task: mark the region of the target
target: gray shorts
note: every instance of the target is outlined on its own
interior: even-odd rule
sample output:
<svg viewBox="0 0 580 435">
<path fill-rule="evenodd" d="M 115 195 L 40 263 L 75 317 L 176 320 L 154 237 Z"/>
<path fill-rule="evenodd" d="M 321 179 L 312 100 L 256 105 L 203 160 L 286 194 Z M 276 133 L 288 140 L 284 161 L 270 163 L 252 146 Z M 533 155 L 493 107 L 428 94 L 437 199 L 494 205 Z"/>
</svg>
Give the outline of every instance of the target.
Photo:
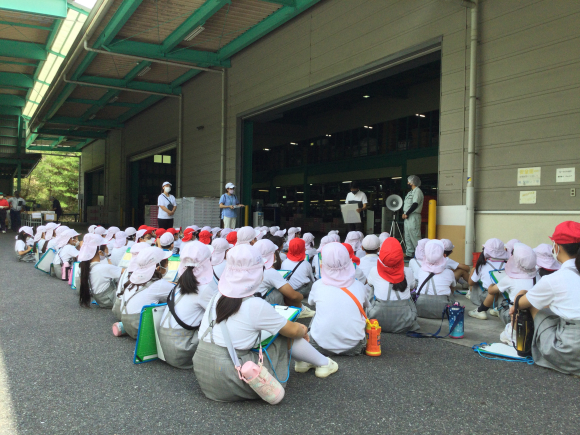
<svg viewBox="0 0 580 435">
<path fill-rule="evenodd" d="M 310 344 L 318 351 L 323 355 L 328 357 L 329 356 L 357 356 L 363 354 L 366 347 L 366 340 L 364 339 L 352 348 L 347 350 L 340 353 L 336 353 L 325 349 L 318 345 L 319 344 L 315 341 L 310 332 L 309 331 Z"/>
</svg>

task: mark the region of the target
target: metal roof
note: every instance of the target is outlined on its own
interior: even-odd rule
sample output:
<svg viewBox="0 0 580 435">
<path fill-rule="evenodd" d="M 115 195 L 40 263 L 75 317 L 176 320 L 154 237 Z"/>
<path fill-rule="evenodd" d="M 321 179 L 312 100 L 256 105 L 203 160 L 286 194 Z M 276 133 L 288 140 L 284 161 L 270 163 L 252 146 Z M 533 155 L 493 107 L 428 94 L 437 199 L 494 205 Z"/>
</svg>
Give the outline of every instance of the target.
<svg viewBox="0 0 580 435">
<path fill-rule="evenodd" d="M 27 149 L 46 149 L 48 142 L 58 150 L 72 150 L 70 146 L 53 145 L 61 138 L 79 141 L 74 149 L 79 150 L 91 140 L 106 137 L 108 130 L 123 127 L 124 122 L 161 100 L 167 95 L 180 95 L 182 85 L 204 71 L 191 66 L 219 70 L 230 67 L 232 56 L 321 0 L 99 0 L 61 68 L 63 78 L 56 81 L 32 119 L 32 129 L 27 141 Z M 94 20 L 96 29 L 85 43 L 84 34 Z M 184 66 L 165 64 L 155 61 L 166 61 Z M 122 57 L 122 55 L 136 56 L 140 59 Z"/>
</svg>

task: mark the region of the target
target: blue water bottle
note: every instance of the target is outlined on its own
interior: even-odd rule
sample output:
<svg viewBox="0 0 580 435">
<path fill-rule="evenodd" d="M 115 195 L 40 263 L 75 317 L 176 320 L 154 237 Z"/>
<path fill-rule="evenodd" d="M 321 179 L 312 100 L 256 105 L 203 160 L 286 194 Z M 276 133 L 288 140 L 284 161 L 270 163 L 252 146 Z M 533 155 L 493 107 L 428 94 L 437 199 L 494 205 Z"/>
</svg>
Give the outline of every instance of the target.
<svg viewBox="0 0 580 435">
<path fill-rule="evenodd" d="M 450 332 L 450 338 L 456 339 L 460 339 L 464 337 L 464 317 L 465 307 L 460 305 L 459 302 L 456 302 L 452 305 L 447 307 L 448 311 L 448 315 L 449 327 L 450 331 L 454 324 L 455 324 L 454 330 Z"/>
</svg>

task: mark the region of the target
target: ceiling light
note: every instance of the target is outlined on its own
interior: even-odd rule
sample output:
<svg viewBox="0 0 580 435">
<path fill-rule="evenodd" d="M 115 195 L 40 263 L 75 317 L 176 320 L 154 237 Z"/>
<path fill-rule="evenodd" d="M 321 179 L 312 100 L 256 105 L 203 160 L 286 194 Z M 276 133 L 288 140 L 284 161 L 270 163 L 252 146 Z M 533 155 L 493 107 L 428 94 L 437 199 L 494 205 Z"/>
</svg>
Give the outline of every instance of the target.
<svg viewBox="0 0 580 435">
<path fill-rule="evenodd" d="M 190 33 L 184 38 L 184 41 L 190 41 L 200 34 L 200 33 L 204 31 L 206 29 L 202 26 L 199 26 Z"/>
<path fill-rule="evenodd" d="M 350 183 L 353 181 L 344 181 L 341 183 L 345 184 Z"/>
<path fill-rule="evenodd" d="M 332 202 L 335 200 L 330 199 L 332 200 L 325 200 L 325 202 Z"/>
<path fill-rule="evenodd" d="M 314 143 L 311 143 L 310 146 L 314 146 Z"/>
<path fill-rule="evenodd" d="M 341 199 L 340 202 L 345 202 L 345 199 Z"/>
<path fill-rule="evenodd" d="M 295 192 L 298 194 L 302 194 L 305 192 Z"/>
<path fill-rule="evenodd" d="M 259 192 L 269 192 L 269 190 L 259 190 Z"/>
<path fill-rule="evenodd" d="M 326 134 L 327 137 L 331 137 L 333 135 L 329 134 Z"/>
<path fill-rule="evenodd" d="M 276 187 L 276 189 L 280 189 L 280 187 Z"/>
<path fill-rule="evenodd" d="M 147 73 L 151 70 L 151 67 L 149 66 L 147 66 L 143 68 L 137 75 L 140 77 L 144 76 Z"/>
<path fill-rule="evenodd" d="M 374 127 L 370 126 L 364 126 L 364 128 L 368 129 L 372 129 Z"/>
<path fill-rule="evenodd" d="M 303 203 L 303 201 L 297 201 L 297 203 Z"/>
<path fill-rule="evenodd" d="M 263 151 L 270 151 L 270 149 L 266 148 L 264 148 Z"/>
<path fill-rule="evenodd" d="M 117 101 L 120 98 L 117 96 L 115 96 L 109 100 L 109 103 L 113 103 Z"/>
<path fill-rule="evenodd" d="M 365 98 L 370 98 L 370 95 L 364 95 L 363 98 L 364 98 L 367 99 Z"/>
<path fill-rule="evenodd" d="M 423 114 L 416 114 L 417 117 L 420 117 L 425 118 L 427 116 Z"/>
<path fill-rule="evenodd" d="M 93 120 L 96 116 L 96 114 L 91 115 L 88 119 L 90 120 Z"/>
<path fill-rule="evenodd" d="M 297 146 L 298 144 L 299 143 L 291 142 L 290 141 L 290 145 L 292 145 Z"/>
<path fill-rule="evenodd" d="M 401 177 L 392 177 L 391 179 L 394 180 L 403 178 Z"/>
</svg>

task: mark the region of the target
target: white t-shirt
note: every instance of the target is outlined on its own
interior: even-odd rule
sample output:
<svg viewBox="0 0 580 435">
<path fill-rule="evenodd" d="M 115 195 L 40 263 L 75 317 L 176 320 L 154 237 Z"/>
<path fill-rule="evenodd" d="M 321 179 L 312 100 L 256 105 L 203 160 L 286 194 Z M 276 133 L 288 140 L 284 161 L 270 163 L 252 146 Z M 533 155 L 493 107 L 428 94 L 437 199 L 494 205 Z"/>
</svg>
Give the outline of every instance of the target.
<svg viewBox="0 0 580 435">
<path fill-rule="evenodd" d="M 365 256 L 366 256 L 366 252 L 364 250 L 360 249 L 355 252 L 355 256 L 361 259 Z"/>
<path fill-rule="evenodd" d="M 444 269 L 443 272 L 434 275 L 432 279 L 435 285 L 436 291 L 438 296 L 451 294 L 451 287 L 456 287 L 456 282 L 455 277 L 452 271 L 448 269 Z M 423 270 L 421 270 L 418 277 L 417 282 L 417 290 L 421 285 L 426 280 L 430 273 Z M 421 291 L 421 295 L 422 294 L 434 295 L 433 284 L 426 283 Z"/>
<path fill-rule="evenodd" d="M 417 279 L 421 271 L 421 266 L 422 262 L 414 258 L 409 261 L 409 266 L 411 269 L 415 278 L 415 285 L 411 288 L 416 288 L 417 286 Z"/>
<path fill-rule="evenodd" d="M 111 280 L 119 280 L 122 273 L 122 268 L 114 265 L 106 264 L 99 262 L 92 262 L 90 265 L 90 276 L 91 290 L 93 294 L 99 294 L 104 292 L 111 288 Z"/>
<path fill-rule="evenodd" d="M 286 284 L 288 283 L 282 276 L 279 271 L 272 268 L 264 270 L 263 280 L 259 287 L 257 291 L 264 295 L 271 289 L 276 289 L 278 290 Z"/>
<path fill-rule="evenodd" d="M 355 279 L 356 279 L 361 282 L 361 283 L 366 284 L 367 281 L 367 277 L 366 276 L 360 267 L 356 265 L 354 265 L 355 267 Z"/>
<path fill-rule="evenodd" d="M 127 305 L 127 314 L 135 314 L 140 313 L 143 306 L 165 302 L 169 293 L 175 285 L 163 279 L 159 279 L 146 288 L 141 290 L 138 294 L 132 297 L 135 293 L 135 286 L 130 290 L 124 290 L 123 299 L 126 302 L 131 298 Z"/>
<path fill-rule="evenodd" d="M 307 287 L 315 281 L 311 266 L 309 262 L 303 261 L 290 278 L 289 283 L 295 291 L 303 287 Z M 293 271 L 298 263 L 287 259 L 282 262 L 281 270 L 286 270 Z"/>
<path fill-rule="evenodd" d="M 317 251 L 316 248 L 311 248 L 306 250 L 306 254 L 307 254 L 309 258 L 309 262 L 313 263 L 312 262 L 313 258 L 317 255 Z"/>
<path fill-rule="evenodd" d="M 521 290 L 530 290 L 534 285 L 534 280 L 530 278 L 526 279 L 518 279 L 512 278 L 506 275 L 497 284 L 498 288 L 502 293 L 507 292 L 509 296 L 510 301 L 515 301 L 515 298 Z"/>
<path fill-rule="evenodd" d="M 215 266 L 213 266 L 213 270 L 215 274 L 218 278 L 220 278 L 227 264 L 227 262 L 224 258 L 224 261 L 221 263 Z"/>
<path fill-rule="evenodd" d="M 186 324 L 195 327 L 200 325 L 203 316 L 209 303 L 218 290 L 217 284 L 213 280 L 209 283 L 198 287 L 198 293 L 187 294 L 181 297 L 180 288 L 176 288 L 175 301 L 179 301 L 175 306 L 175 311 L 178 317 Z M 167 306 L 160 322 L 163 327 L 169 327 L 175 329 L 184 329 L 177 322 Z M 166 321 L 169 315 L 168 324 Z"/>
<path fill-rule="evenodd" d="M 128 248 L 127 246 L 124 246 L 120 248 L 114 248 L 111 253 L 110 260 L 113 265 L 118 266 L 121 260 L 125 254 Z"/>
<path fill-rule="evenodd" d="M 359 267 L 368 279 L 370 271 L 377 266 L 378 256 L 377 254 L 366 254 L 365 256 L 360 259 L 360 263 Z"/>
<path fill-rule="evenodd" d="M 321 254 L 317 252 L 315 257 L 313 257 L 312 265 L 314 269 L 314 276 L 316 280 L 320 279 L 321 275 L 320 274 L 320 263 L 319 254 Z"/>
<path fill-rule="evenodd" d="M 449 257 L 446 257 L 446 268 L 452 270 L 452 271 L 456 270 L 459 265 L 459 263 Z"/>
<path fill-rule="evenodd" d="M 555 315 L 568 320 L 580 320 L 580 275 L 575 266 L 575 260 L 571 259 L 563 263 L 561 269 L 549 275 L 544 276 L 526 295 L 528 300 L 534 308 L 541 309 L 548 306 Z"/>
<path fill-rule="evenodd" d="M 313 285 L 309 296 L 308 303 L 316 308 L 316 314 L 311 323 L 310 333 L 316 342 L 324 349 L 337 353 L 346 351 L 357 345 L 365 337 L 365 320 L 355 303 L 347 293 L 336 287 L 326 285 L 320 280 Z M 368 307 L 369 303 L 365 286 L 357 280 L 347 289 L 356 297 L 363 307 Z"/>
<path fill-rule="evenodd" d="M 365 193 L 363 191 L 359 190 L 355 195 L 351 192 L 348 193 L 346 197 L 346 201 L 347 205 L 350 201 L 362 202 L 363 205 L 368 203 L 367 198 L 367 197 Z"/>
<path fill-rule="evenodd" d="M 481 281 L 482 285 L 485 290 L 494 283 L 491 279 L 489 272 L 495 270 L 501 270 L 505 268 L 506 261 L 494 261 L 488 260 L 480 269 L 479 274 L 475 268 L 470 279 L 475 282 Z"/>
<path fill-rule="evenodd" d="M 56 253 L 58 254 L 54 256 L 53 264 L 57 265 L 61 263 L 61 258 L 64 263 L 71 263 L 71 259 L 78 257 L 79 251 L 73 245 L 67 244 Z"/>
<path fill-rule="evenodd" d="M 287 320 L 275 311 L 271 304 L 260 298 L 253 297 L 243 301 L 238 312 L 229 317 L 226 322 L 230 338 L 235 349 L 242 350 L 247 350 L 255 346 L 262 329 L 274 335 L 278 333 L 286 324 Z M 216 318 L 216 306 L 218 301 L 221 296 L 215 298 L 213 305 L 207 308 L 205 315 L 203 317 L 199 331 L 197 336 L 202 337 L 209 325 L 209 318 L 210 312 L 214 322 Z M 217 346 L 226 347 L 221 328 L 221 324 L 217 324 L 213 327 L 212 334 L 208 332 L 203 341 L 211 343 L 211 334 L 214 341 Z"/>
<path fill-rule="evenodd" d="M 53 249 L 56 250 L 56 245 L 57 241 L 55 237 L 48 241 L 47 250 L 49 249 Z"/>
<path fill-rule="evenodd" d="M 163 193 L 159 195 L 158 200 L 158 206 L 162 206 L 163 206 L 167 208 L 170 203 L 175 207 L 176 205 L 176 201 L 174 196 L 170 194 L 168 197 Z M 158 209 L 158 219 L 173 219 L 174 217 L 169 215 L 160 207 Z"/>
<path fill-rule="evenodd" d="M 396 293 L 398 293 L 392 289 L 390 297 L 388 299 L 388 292 L 390 283 L 380 276 L 378 272 L 376 265 L 370 272 L 368 279 L 369 284 L 373 286 L 374 290 L 374 294 L 376 298 L 383 301 L 390 300 L 398 300 Z M 407 288 L 402 292 L 398 292 L 400 299 L 410 299 L 410 289 L 415 280 L 412 270 L 409 268 L 405 267 L 404 272 L 407 283 Z"/>
<path fill-rule="evenodd" d="M 39 252 L 42 252 L 42 249 L 47 240 L 43 239 L 40 239 L 37 243 L 37 248 Z"/>
<path fill-rule="evenodd" d="M 136 242 L 132 240 L 128 240 L 126 246 L 126 248 L 131 248 Z"/>
<path fill-rule="evenodd" d="M 279 254 L 282 262 L 283 261 L 287 259 L 287 258 L 286 254 L 282 252 L 279 252 Z"/>
<path fill-rule="evenodd" d="M 21 252 L 19 251 L 24 251 L 28 248 L 27 247 L 24 241 L 20 240 L 17 240 L 15 244 L 15 249 L 16 253 Z"/>
<path fill-rule="evenodd" d="M 182 243 L 181 239 L 176 239 L 178 240 L 174 240 L 173 245 L 173 254 L 177 256 L 180 249 Z"/>
</svg>

